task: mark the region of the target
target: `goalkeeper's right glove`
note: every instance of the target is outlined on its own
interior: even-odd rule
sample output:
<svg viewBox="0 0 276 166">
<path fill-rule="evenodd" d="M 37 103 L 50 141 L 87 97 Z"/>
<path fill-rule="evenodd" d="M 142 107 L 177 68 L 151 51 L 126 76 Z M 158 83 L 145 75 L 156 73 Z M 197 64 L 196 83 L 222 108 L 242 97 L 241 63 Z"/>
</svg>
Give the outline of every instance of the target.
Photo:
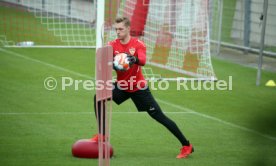
<svg viewBox="0 0 276 166">
<path fill-rule="evenodd" d="M 131 65 L 140 63 L 139 62 L 139 61 L 138 57 L 130 55 L 127 55 L 127 57 L 129 61 L 130 66 Z"/>
</svg>

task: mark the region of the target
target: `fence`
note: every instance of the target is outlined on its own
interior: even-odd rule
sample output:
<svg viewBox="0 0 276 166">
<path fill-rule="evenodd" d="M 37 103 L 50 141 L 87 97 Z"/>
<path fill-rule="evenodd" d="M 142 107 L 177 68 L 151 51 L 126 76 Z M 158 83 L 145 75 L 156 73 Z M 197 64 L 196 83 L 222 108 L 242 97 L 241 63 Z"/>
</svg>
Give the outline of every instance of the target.
<svg viewBox="0 0 276 166">
<path fill-rule="evenodd" d="M 240 49 L 246 52 L 248 51 L 258 53 L 260 48 L 261 32 L 262 27 L 263 9 L 263 5 L 264 1 L 256 0 L 220 0 L 216 1 L 218 8 L 222 9 L 222 15 L 220 16 L 216 15 L 212 17 L 220 23 L 218 31 L 213 29 L 213 37 L 212 35 L 213 42 L 223 46 L 230 47 L 237 49 Z M 276 56 L 276 1 L 269 0 L 269 3 L 267 17 L 266 32 L 264 46 L 265 44 L 264 53 L 265 55 Z M 215 31 L 218 34 L 214 34 Z"/>
</svg>

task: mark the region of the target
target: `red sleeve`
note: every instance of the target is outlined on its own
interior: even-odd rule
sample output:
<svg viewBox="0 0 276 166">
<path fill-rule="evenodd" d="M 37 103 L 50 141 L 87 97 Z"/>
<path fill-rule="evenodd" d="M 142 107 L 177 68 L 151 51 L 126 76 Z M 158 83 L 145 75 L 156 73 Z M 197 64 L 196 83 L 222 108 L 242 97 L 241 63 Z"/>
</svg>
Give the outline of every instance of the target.
<svg viewBox="0 0 276 166">
<path fill-rule="evenodd" d="M 112 43 L 114 42 L 110 41 L 106 43 L 108 44 L 106 45 L 113 46 Z"/>
<path fill-rule="evenodd" d="M 137 52 L 138 56 L 137 54 L 139 61 L 138 65 L 144 66 L 146 63 L 146 48 L 143 42 L 139 40 L 138 41 L 138 42 L 139 43 Z"/>
</svg>

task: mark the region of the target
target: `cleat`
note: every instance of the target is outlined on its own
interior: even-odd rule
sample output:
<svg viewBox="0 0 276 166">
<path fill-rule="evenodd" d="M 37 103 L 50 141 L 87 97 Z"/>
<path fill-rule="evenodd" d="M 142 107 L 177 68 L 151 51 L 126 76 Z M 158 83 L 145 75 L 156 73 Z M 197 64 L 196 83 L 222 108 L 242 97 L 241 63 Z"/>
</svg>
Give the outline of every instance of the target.
<svg viewBox="0 0 276 166">
<path fill-rule="evenodd" d="M 184 146 L 179 150 L 181 150 L 179 156 L 178 154 L 176 158 L 180 159 L 183 158 L 187 158 L 193 151 L 194 153 L 194 149 L 192 145 L 191 143 L 189 146 Z"/>
<path fill-rule="evenodd" d="M 94 142 L 99 142 L 100 136 L 104 137 L 103 138 L 103 143 L 105 141 L 105 137 L 106 136 L 97 134 L 93 136 L 90 140 Z"/>
</svg>

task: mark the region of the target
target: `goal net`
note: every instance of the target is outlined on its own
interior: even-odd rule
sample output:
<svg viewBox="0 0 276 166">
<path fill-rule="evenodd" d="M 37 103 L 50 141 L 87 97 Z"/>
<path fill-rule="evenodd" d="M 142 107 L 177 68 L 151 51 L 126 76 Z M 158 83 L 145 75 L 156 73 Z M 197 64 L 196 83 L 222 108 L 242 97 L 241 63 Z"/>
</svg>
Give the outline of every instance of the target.
<svg viewBox="0 0 276 166">
<path fill-rule="evenodd" d="M 96 43 L 95 34 L 96 12 L 96 4 L 91 0 L 0 0 L 0 44 L 6 46 L 27 46 L 50 47 L 67 46 L 74 47 L 95 47 Z"/>
<path fill-rule="evenodd" d="M 115 30 L 113 30 L 111 21 L 117 16 L 127 16 L 131 21 L 131 34 L 136 37 L 140 38 L 146 44 L 147 50 L 147 63 L 149 67 L 144 68 L 144 75 L 149 79 L 165 79 L 169 80 L 193 78 L 208 80 L 215 80 L 216 78 L 211 61 L 209 31 L 209 0 L 122 0 L 120 1 L 109 1 L 106 8 L 110 12 L 106 14 L 106 20 L 105 29 L 106 35 L 105 40 L 107 41 L 116 38 Z"/>
<path fill-rule="evenodd" d="M 216 79 L 211 61 L 210 48 L 210 26 L 215 27 L 216 20 L 209 19 L 209 15 L 213 14 L 212 18 L 216 18 L 219 13 L 213 12 L 212 4 L 220 0 L 105 0 L 105 8 L 104 13 L 97 13 L 97 0 L 2 0 L 0 3 L 0 45 L 8 47 L 67 47 L 96 48 L 96 42 L 97 34 L 104 32 L 103 39 L 105 43 L 116 38 L 115 32 L 112 26 L 115 18 L 118 16 L 127 16 L 131 21 L 131 35 L 140 39 L 146 44 L 147 50 L 147 66 L 143 68 L 143 72 L 147 79 L 163 79 L 174 80 L 178 78 L 211 80 Z M 96 32 L 97 15 L 104 14 L 104 23 L 102 30 Z"/>
</svg>

